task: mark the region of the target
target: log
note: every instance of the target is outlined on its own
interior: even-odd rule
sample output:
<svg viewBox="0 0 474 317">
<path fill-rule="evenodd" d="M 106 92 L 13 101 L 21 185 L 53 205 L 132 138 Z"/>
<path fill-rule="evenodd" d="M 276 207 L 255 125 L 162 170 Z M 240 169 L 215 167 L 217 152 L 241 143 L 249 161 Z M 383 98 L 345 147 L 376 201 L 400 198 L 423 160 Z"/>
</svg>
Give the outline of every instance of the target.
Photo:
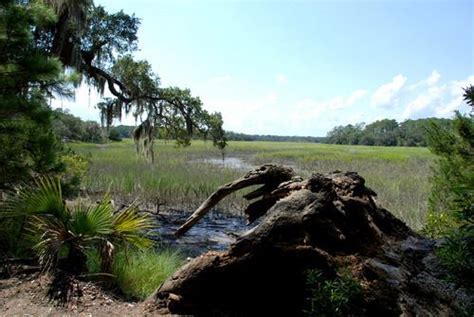
<svg viewBox="0 0 474 317">
<path fill-rule="evenodd" d="M 389 212 L 376 204 L 373 198 L 375 193 L 366 187 L 364 179 L 356 173 L 346 173 L 314 174 L 306 180 L 296 180 L 290 172 L 281 178 L 281 184 L 269 193 L 267 188 L 275 188 L 275 184 L 258 176 L 256 172 L 247 181 L 240 179 L 217 191 L 198 210 L 202 217 L 202 211 L 210 208 L 228 192 L 250 184 L 262 184 L 267 190 L 261 191 L 262 199 L 279 197 L 269 210 L 265 204 L 259 212 L 259 203 L 253 205 L 251 215 L 264 217 L 256 228 L 244 234 L 225 252 L 209 252 L 192 260 L 170 277 L 143 305 L 150 314 L 173 314 L 203 316 L 299 316 L 308 308 L 307 270 L 317 269 L 328 280 L 334 280 L 342 269 L 348 271 L 362 289 L 359 304 L 350 311 L 351 316 L 456 316 L 473 307 L 474 300 L 472 292 L 448 282 L 434 254 L 435 242 L 416 233 Z"/>
</svg>

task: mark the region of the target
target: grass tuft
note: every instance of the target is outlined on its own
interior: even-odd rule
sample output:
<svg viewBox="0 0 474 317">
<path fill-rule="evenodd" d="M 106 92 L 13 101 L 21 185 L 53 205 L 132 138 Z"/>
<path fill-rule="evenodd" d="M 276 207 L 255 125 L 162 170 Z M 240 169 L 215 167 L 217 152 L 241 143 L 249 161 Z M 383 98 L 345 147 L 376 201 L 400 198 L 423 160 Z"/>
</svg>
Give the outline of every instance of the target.
<svg viewBox="0 0 474 317">
<path fill-rule="evenodd" d="M 126 297 L 133 299 L 144 300 L 149 296 L 173 273 L 183 264 L 184 258 L 178 251 L 169 249 L 157 251 L 152 249 L 142 251 L 134 250 L 126 253 L 122 250 L 118 252 L 112 267 L 112 274 L 115 276 L 114 281 Z M 100 263 L 97 254 L 91 253 L 88 256 L 88 268 L 90 273 L 99 273 L 100 269 Z"/>
</svg>

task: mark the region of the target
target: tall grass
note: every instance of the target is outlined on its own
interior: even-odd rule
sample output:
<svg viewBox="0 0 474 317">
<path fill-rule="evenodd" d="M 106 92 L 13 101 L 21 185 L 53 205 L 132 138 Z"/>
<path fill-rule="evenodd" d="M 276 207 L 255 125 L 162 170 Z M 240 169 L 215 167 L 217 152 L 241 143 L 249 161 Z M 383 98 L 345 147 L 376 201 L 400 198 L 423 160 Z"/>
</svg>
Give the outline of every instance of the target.
<svg viewBox="0 0 474 317">
<path fill-rule="evenodd" d="M 198 161 L 210 154 L 220 155 L 217 151 L 213 152 L 211 144 L 200 143 L 196 146 L 185 148 L 175 148 L 172 144 L 158 143 L 155 152 L 155 164 L 148 163 L 141 157 L 136 155 L 133 145 L 129 142 L 123 142 L 104 145 L 82 144 L 74 144 L 73 146 L 76 150 L 89 156 L 92 163 L 89 172 L 84 181 L 83 185 L 89 195 L 98 194 L 107 190 L 111 192 L 115 199 L 121 202 L 128 202 L 137 199 L 153 208 L 159 205 L 181 209 L 193 209 L 219 186 L 238 177 L 241 172 L 226 168 L 220 169 L 211 164 L 200 162 L 190 163 L 194 160 Z"/>
<path fill-rule="evenodd" d="M 184 258 L 178 251 L 167 249 L 159 251 L 151 249 L 143 251 L 130 251 L 126 253 L 122 250 L 117 254 L 112 267 L 113 280 L 126 297 L 133 299 L 143 300 L 149 296 L 154 291 L 173 273 L 183 264 Z M 88 268 L 90 273 L 100 273 L 100 264 L 98 255 L 93 253 L 88 253 Z"/>
<path fill-rule="evenodd" d="M 129 141 L 104 145 L 80 144 L 72 145 L 76 150 L 90 156 L 92 164 L 84 184 L 89 194 L 100 193 L 109 189 L 116 199 L 128 201 L 137 198 L 153 207 L 162 204 L 176 208 L 190 210 L 194 209 L 211 193 L 219 186 L 240 176 L 252 166 L 268 163 L 291 165 L 301 176 L 307 176 L 314 172 L 330 172 L 335 170 L 356 171 L 366 179 L 367 185 L 377 192 L 379 204 L 403 219 L 413 228 L 418 229 L 424 224 L 429 188 L 430 167 L 434 156 L 425 148 L 329 145 L 309 143 L 275 142 L 229 142 L 227 157 L 241 158 L 248 166 L 238 169 L 217 166 L 204 161 L 209 158 L 220 159 L 220 152 L 209 143 L 196 141 L 188 148 L 176 148 L 173 143 L 158 141 L 155 146 L 156 160 L 155 164 L 149 164 L 135 154 L 133 144 Z M 240 212 L 245 204 L 238 193 L 226 198 L 219 208 L 231 212 Z"/>
</svg>

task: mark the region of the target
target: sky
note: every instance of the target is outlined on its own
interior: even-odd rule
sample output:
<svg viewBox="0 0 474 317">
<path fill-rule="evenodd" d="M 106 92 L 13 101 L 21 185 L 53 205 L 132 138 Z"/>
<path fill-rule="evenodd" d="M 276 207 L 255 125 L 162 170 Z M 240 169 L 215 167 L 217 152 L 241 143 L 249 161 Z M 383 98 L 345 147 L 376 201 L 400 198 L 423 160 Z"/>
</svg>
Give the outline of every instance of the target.
<svg viewBox="0 0 474 317">
<path fill-rule="evenodd" d="M 462 97 L 462 88 L 474 83 L 474 0 L 378 0 L 366 1 L 346 0 L 342 1 L 214 0 L 187 1 L 183 0 L 95 0 L 95 4 L 104 6 L 109 12 L 123 11 L 141 18 L 137 59 L 147 59 L 161 79 L 162 87 L 173 86 L 191 89 L 192 94 L 202 99 L 205 110 L 222 112 L 225 130 L 253 134 L 323 136 L 335 126 L 363 122 L 368 123 L 385 118 L 403 120 L 430 117 L 451 117 L 456 109 L 464 113 L 469 110 Z M 53 105 L 65 108 L 84 119 L 98 120 L 100 114 L 94 107 L 101 97 L 83 85 L 76 93 L 75 101 L 56 100 Z M 134 119 L 124 117 L 124 124 L 134 124 Z"/>
</svg>

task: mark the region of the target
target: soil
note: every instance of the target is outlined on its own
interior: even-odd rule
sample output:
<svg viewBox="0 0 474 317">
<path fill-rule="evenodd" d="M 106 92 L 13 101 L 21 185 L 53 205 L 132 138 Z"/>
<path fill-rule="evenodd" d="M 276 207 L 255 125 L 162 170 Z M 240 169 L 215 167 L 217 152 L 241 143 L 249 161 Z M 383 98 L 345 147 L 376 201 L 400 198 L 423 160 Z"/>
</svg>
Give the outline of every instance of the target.
<svg viewBox="0 0 474 317">
<path fill-rule="evenodd" d="M 74 280 L 73 285 L 73 291 L 69 301 L 65 304 L 50 299 L 48 292 L 52 279 L 48 274 L 33 273 L 35 274 L 22 275 L 6 278 L 8 279 L 0 279 L 0 316 L 143 316 L 147 314 L 141 309 L 140 303 L 127 301 L 116 296 L 104 290 L 91 282 Z"/>
</svg>

